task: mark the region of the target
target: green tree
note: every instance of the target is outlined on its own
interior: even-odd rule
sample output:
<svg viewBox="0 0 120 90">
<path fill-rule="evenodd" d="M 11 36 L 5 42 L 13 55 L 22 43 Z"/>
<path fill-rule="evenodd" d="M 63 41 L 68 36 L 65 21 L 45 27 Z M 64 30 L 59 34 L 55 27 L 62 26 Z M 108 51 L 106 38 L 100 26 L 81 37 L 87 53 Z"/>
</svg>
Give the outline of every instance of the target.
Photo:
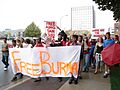
<svg viewBox="0 0 120 90">
<path fill-rule="evenodd" d="M 113 12 L 113 14 L 114 20 L 119 21 L 120 19 L 120 0 L 93 0 L 97 5 L 98 3 L 98 7 L 99 9 L 104 11 L 105 10 L 109 10 Z"/>
<path fill-rule="evenodd" d="M 40 31 L 39 27 L 36 26 L 34 22 L 33 22 L 28 26 L 27 27 L 25 30 L 24 35 L 26 37 L 40 37 L 41 35 L 41 29 Z"/>
</svg>

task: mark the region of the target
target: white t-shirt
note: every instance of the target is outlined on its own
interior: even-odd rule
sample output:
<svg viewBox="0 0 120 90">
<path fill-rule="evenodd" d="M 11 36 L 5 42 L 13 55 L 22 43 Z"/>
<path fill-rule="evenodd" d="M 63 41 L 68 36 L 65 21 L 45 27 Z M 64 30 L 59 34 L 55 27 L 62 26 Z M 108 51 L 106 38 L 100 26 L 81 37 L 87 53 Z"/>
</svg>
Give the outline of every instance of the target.
<svg viewBox="0 0 120 90">
<path fill-rule="evenodd" d="M 24 44 L 23 48 L 32 48 L 32 45 L 30 44 Z"/>
</svg>

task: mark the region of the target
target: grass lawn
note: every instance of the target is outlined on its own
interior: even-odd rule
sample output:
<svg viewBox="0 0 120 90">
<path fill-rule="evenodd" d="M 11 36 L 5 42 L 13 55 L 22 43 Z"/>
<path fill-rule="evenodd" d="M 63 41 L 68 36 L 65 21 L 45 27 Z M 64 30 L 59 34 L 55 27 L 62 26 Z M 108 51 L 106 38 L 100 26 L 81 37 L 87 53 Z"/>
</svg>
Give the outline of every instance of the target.
<svg viewBox="0 0 120 90">
<path fill-rule="evenodd" d="M 111 86 L 111 90 L 120 90 L 120 64 L 119 66 L 115 66 L 111 67 L 111 73 L 110 78 Z"/>
</svg>

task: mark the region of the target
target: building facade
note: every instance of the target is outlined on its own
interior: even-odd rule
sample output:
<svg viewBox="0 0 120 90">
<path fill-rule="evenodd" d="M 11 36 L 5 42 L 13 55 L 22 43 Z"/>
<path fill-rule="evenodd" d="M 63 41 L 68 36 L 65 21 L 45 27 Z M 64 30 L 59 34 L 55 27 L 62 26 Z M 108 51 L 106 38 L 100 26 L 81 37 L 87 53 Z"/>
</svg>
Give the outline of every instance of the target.
<svg viewBox="0 0 120 90">
<path fill-rule="evenodd" d="M 9 39 L 9 38 L 13 37 L 11 38 L 19 37 L 23 37 L 23 35 L 24 29 L 10 30 L 12 29 L 7 29 L 3 31 L 2 30 L 2 34 Z"/>
<path fill-rule="evenodd" d="M 120 22 L 118 22 L 114 24 L 114 34 L 116 34 L 120 36 Z"/>
<path fill-rule="evenodd" d="M 93 6 L 83 6 L 79 7 L 75 7 L 71 8 L 71 30 L 81 30 L 82 28 L 82 30 L 86 29 L 90 29 L 95 28 L 95 11 Z"/>
</svg>

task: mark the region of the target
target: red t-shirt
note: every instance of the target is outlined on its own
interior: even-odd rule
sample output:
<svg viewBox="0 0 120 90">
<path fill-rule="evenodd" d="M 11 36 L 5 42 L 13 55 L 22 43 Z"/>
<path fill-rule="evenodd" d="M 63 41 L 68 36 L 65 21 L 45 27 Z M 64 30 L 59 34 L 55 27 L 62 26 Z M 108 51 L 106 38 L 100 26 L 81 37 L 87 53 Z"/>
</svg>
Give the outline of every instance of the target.
<svg viewBox="0 0 120 90">
<path fill-rule="evenodd" d="M 62 45 L 62 46 L 66 46 L 66 41 L 61 40 L 63 41 L 61 41 Z"/>
<path fill-rule="evenodd" d="M 35 47 L 43 47 L 45 46 L 41 43 L 42 44 L 36 44 Z"/>
</svg>

